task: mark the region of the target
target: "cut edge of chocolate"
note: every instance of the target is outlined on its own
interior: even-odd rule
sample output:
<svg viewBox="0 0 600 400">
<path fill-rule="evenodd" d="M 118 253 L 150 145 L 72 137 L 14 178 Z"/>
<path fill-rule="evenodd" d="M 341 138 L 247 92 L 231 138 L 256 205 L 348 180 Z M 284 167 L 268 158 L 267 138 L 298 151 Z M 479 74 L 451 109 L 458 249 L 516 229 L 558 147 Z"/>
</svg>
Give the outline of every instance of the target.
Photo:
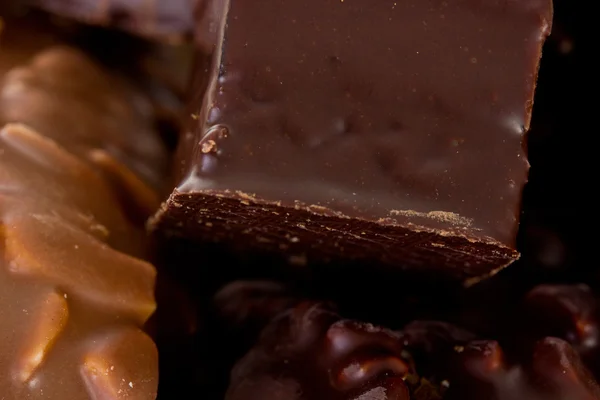
<svg viewBox="0 0 600 400">
<path fill-rule="evenodd" d="M 370 261 L 383 265 L 390 265 L 401 270 L 414 268 L 417 272 L 434 271 L 458 278 L 466 287 L 471 286 L 497 273 L 520 258 L 520 253 L 489 237 L 474 237 L 465 226 L 467 220 L 454 214 L 441 212 L 421 213 L 406 211 L 397 212 L 402 221 L 372 221 L 349 217 L 324 207 L 299 203 L 292 206 L 262 199 L 240 191 L 219 191 L 209 190 L 186 193 L 175 190 L 147 224 L 149 231 L 155 232 L 171 225 L 196 234 L 191 239 L 209 242 L 234 241 L 262 250 L 275 251 L 289 256 L 290 264 L 306 264 L 307 260 L 327 263 L 332 259 Z M 425 219 L 440 224 L 444 228 L 434 229 L 418 223 Z M 186 224 L 195 225 L 196 229 L 186 229 Z M 167 229 L 174 237 L 179 234 Z M 198 207 L 199 202 L 207 206 Z"/>
</svg>

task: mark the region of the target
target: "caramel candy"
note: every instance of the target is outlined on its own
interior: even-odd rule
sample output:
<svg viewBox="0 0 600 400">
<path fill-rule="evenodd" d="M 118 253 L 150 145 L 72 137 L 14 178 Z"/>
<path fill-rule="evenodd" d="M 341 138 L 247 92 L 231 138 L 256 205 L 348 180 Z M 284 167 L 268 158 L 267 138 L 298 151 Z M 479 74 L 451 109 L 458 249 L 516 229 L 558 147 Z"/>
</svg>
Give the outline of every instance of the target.
<svg viewBox="0 0 600 400">
<path fill-rule="evenodd" d="M 0 82 L 0 164 L 0 349 L 0 396 L 3 400 L 52 399 L 153 400 L 157 397 L 158 375 L 158 356 L 156 346 L 142 328 L 156 308 L 154 297 L 155 268 L 137 257 L 144 252 L 142 231 L 133 223 L 156 206 L 157 196 L 152 186 L 158 185 L 165 154 L 156 132 L 152 127 L 152 110 L 145 98 L 118 78 L 108 73 L 78 50 L 68 47 L 53 47 L 40 53 L 27 65 L 12 68 L 15 43 L 2 41 L 0 45 L 0 72 L 6 72 Z"/>
<path fill-rule="evenodd" d="M 124 250 L 131 246 L 134 252 L 139 250 L 129 238 L 137 235 L 116 203 L 113 190 L 98 172 L 56 143 L 23 125 L 10 124 L 0 132 L 0 260 L 0 306 L 3 324 L 0 348 L 0 386 L 4 395 L 11 399 L 34 398 L 70 399 L 89 398 L 120 399 L 117 385 L 123 380 L 139 386 L 128 398 L 155 399 L 157 383 L 157 353 L 151 340 L 139 329 L 155 309 L 153 294 L 155 271 L 151 265 L 116 250 L 109 245 L 116 242 Z M 109 336 L 135 335 L 135 351 L 121 358 L 119 352 L 99 344 Z M 103 379 L 91 380 L 88 375 L 98 372 L 98 364 L 107 365 Z M 112 397 L 94 395 L 98 391 L 118 393 Z"/>
</svg>

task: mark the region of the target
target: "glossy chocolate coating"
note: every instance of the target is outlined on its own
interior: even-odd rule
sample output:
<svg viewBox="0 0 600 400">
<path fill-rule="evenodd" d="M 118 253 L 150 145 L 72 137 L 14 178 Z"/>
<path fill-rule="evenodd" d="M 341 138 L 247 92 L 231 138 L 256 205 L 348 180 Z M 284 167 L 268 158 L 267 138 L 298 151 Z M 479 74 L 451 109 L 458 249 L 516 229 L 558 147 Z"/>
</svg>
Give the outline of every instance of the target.
<svg viewBox="0 0 600 400">
<path fill-rule="evenodd" d="M 180 40 L 190 35 L 193 28 L 193 8 L 194 0 L 60 0 L 22 0 L 29 4 L 60 15 L 80 20 L 84 22 L 123 29 L 136 34 L 162 40 Z"/>
<path fill-rule="evenodd" d="M 551 285 L 545 284 L 533 288 L 527 295 L 524 301 L 524 310 L 525 317 L 528 322 L 528 328 L 540 336 L 554 336 L 562 338 L 568 341 L 583 355 L 597 351 L 600 344 L 600 336 L 598 321 L 599 313 L 596 298 L 589 287 L 585 285 Z"/>
<path fill-rule="evenodd" d="M 567 342 L 556 338 L 548 337 L 539 341 L 522 364 L 512 365 L 506 361 L 505 356 L 499 343 L 494 341 L 474 341 L 465 346 L 458 346 L 454 349 L 455 353 L 454 359 L 449 365 L 448 379 L 450 386 L 446 396 L 447 400 L 460 399 L 518 400 L 522 399 L 539 400 L 596 400 L 600 398 L 600 388 L 575 351 Z"/>
<path fill-rule="evenodd" d="M 231 400 L 276 400 L 343 399 L 354 400 L 358 399 L 383 398 L 391 400 L 409 400 L 409 389 L 403 379 L 414 373 L 407 354 L 403 353 L 403 347 L 399 335 L 379 327 L 354 321 L 344 320 L 321 304 L 305 302 L 277 317 L 264 330 L 258 344 L 237 364 L 232 373 L 232 383 L 224 399 Z"/>
<path fill-rule="evenodd" d="M 396 1 L 306 1 L 286 0 L 248 2 L 233 0 L 229 2 L 209 1 L 198 3 L 197 42 L 208 55 L 197 68 L 197 85 L 189 131 L 180 145 L 179 183 L 154 224 L 198 239 L 230 240 L 315 259 L 344 258 L 377 260 L 393 266 L 443 269 L 463 279 L 488 274 L 516 260 L 515 241 L 522 188 L 527 179 L 528 165 L 522 143 L 529 124 L 541 46 L 550 30 L 553 9 L 549 0 L 523 2 L 410 0 Z"/>
<path fill-rule="evenodd" d="M 520 353 L 506 352 L 498 341 L 477 339 L 476 335 L 449 323 L 438 321 L 413 321 L 400 331 L 394 332 L 365 323 L 340 319 L 329 307 L 298 299 L 299 303 L 273 318 L 249 352 L 234 367 L 226 399 L 236 400 L 323 399 L 367 399 L 388 400 L 401 399 L 438 400 L 595 400 L 600 398 L 600 386 L 583 363 L 577 350 L 566 341 L 556 337 L 538 336 L 530 347 L 521 349 Z M 272 286 L 238 282 L 219 294 L 223 298 L 227 292 L 232 299 L 225 308 L 232 314 L 231 307 L 236 303 L 239 316 L 248 315 L 246 305 L 235 300 L 252 288 L 254 292 L 249 298 L 262 298 L 263 312 L 268 313 L 284 296 L 275 294 Z M 539 286 L 528 297 L 572 298 L 584 296 L 582 287 L 557 287 Z M 522 335 L 524 326 L 512 325 L 513 334 Z M 403 375 L 403 388 L 393 377 Z M 237 318 L 248 321 L 252 326 L 252 318 Z M 261 314 L 256 310 L 249 315 Z"/>
<path fill-rule="evenodd" d="M 157 177 L 152 158 L 164 159 L 164 150 L 150 124 L 151 113 L 143 97 L 118 77 L 113 76 L 77 49 L 65 46 L 52 47 L 37 53 L 38 46 L 44 47 L 49 37 L 41 36 L 41 45 L 21 26 L 8 24 L 0 37 L 0 122 L 3 126 L 0 131 L 0 321 L 0 394 L 6 400 L 39 399 L 125 399 L 154 400 L 157 394 L 158 378 L 158 354 L 153 341 L 141 330 L 156 307 L 154 296 L 155 268 L 137 257 L 145 253 L 142 231 L 131 223 L 157 206 L 157 195 L 145 181 L 152 183 Z M 34 50 L 26 64 L 20 64 L 28 51 Z"/>
</svg>

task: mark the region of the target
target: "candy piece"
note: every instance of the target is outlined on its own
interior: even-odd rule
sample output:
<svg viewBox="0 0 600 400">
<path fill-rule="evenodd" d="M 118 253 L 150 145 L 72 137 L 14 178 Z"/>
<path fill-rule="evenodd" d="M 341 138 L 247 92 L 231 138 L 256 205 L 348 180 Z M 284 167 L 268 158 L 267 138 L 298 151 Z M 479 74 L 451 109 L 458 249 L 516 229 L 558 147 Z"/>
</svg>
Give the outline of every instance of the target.
<svg viewBox="0 0 600 400">
<path fill-rule="evenodd" d="M 140 330 L 124 329 L 109 335 L 102 334 L 90 341 L 89 351 L 86 355 L 80 372 L 92 399 L 110 400 L 115 399 L 132 399 L 137 400 L 154 399 L 156 395 L 156 380 L 148 378 L 147 371 L 158 370 L 158 363 L 155 346 L 151 339 Z"/>
<path fill-rule="evenodd" d="M 153 129 L 152 108 L 147 100 L 116 76 L 110 76 L 81 52 L 65 47 L 37 55 L 29 65 L 11 69 L 2 80 L 0 91 L 0 123 L 24 123 L 62 144 L 67 150 L 85 158 L 89 157 L 90 152 L 97 149 L 104 149 L 144 180 L 157 187 L 162 180 L 166 161 L 163 147 Z"/>
<path fill-rule="evenodd" d="M 57 339 L 63 332 L 69 317 L 68 305 L 64 296 L 56 292 L 50 292 L 48 295 L 42 298 L 38 309 L 34 311 L 35 315 L 31 318 L 35 325 L 29 328 L 30 337 L 25 340 L 22 352 L 18 357 L 19 362 L 15 366 L 15 378 L 22 383 L 29 381 L 45 359 L 47 354 L 51 349 Z"/>
<path fill-rule="evenodd" d="M 546 336 L 553 336 L 561 338 L 569 342 L 581 355 L 588 356 L 597 351 L 600 340 L 600 335 L 598 323 L 599 312 L 596 299 L 590 288 L 585 285 L 546 285 L 538 285 L 527 294 L 523 305 L 527 328 L 539 337 Z"/>
<path fill-rule="evenodd" d="M 141 330 L 156 307 L 154 299 L 155 270 L 151 265 L 135 257 L 146 252 L 142 232 L 135 224 L 156 205 L 156 193 L 149 185 L 160 186 L 165 152 L 152 125 L 152 110 L 145 98 L 118 77 L 110 74 L 77 49 L 66 47 L 53 47 L 38 54 L 29 64 L 14 67 L 15 60 L 23 60 L 16 41 L 0 41 L 0 72 L 7 71 L 0 82 L 0 123 L 9 123 L 0 129 L 0 316 L 2 322 L 0 348 L 0 392 L 5 400 L 50 399 L 154 400 L 157 396 L 158 376 L 158 353 L 152 340 Z M 139 215 L 128 215 L 130 210 L 138 210 Z"/>
<path fill-rule="evenodd" d="M 342 319 L 325 306 L 317 303 L 304 302 L 275 318 L 264 330 L 256 346 L 237 364 L 232 373 L 232 383 L 225 397 L 228 400 L 296 400 L 331 399 L 364 400 L 369 399 L 410 400 L 409 388 L 405 380 L 415 373 L 409 355 L 404 351 L 400 335 L 388 330 L 368 324 Z"/>
<path fill-rule="evenodd" d="M 365 323 L 341 319 L 328 307 L 299 299 L 300 303 L 274 317 L 249 352 L 234 366 L 226 400 L 277 400 L 281 399 L 310 400 L 316 399 L 379 400 L 413 399 L 424 400 L 484 400 L 593 400 L 600 399 L 600 386 L 583 364 L 574 348 L 562 339 L 547 337 L 537 341 L 534 346 L 519 353 L 506 353 L 498 341 L 490 340 L 477 340 L 473 334 L 447 323 L 436 321 L 414 321 L 397 333 Z M 264 295 L 272 294 L 273 289 L 265 287 Z M 263 306 L 267 310 L 271 307 L 266 301 Z M 242 313 L 246 306 L 238 303 Z M 244 285 L 237 283 L 238 290 Z"/>
<path fill-rule="evenodd" d="M 215 240 L 284 253 L 292 262 L 356 259 L 427 272 L 435 271 L 473 283 L 518 259 L 515 244 L 522 188 L 527 179 L 528 165 L 523 146 L 524 134 L 528 131 L 541 47 L 550 30 L 552 13 L 551 0 L 521 2 L 410 0 L 392 2 L 354 1 L 307 1 L 286 0 L 249 2 L 234 0 L 228 2 L 206 1 L 198 3 L 197 42 L 206 55 L 199 63 L 189 128 L 180 145 L 178 169 L 179 184 L 152 222 L 154 229 L 199 240 Z"/>
<path fill-rule="evenodd" d="M 600 398 L 600 388 L 589 372 L 583 365 L 580 358 L 568 343 L 560 339 L 548 337 L 538 342 L 532 354 L 523 365 L 508 365 L 498 343 L 493 341 L 479 341 L 455 348 L 455 361 L 451 366 L 448 382 L 450 387 L 447 393 L 447 400 L 464 399 L 517 400 L 521 399 L 542 400 L 596 400 Z"/>
<path fill-rule="evenodd" d="M 0 387 L 6 399 L 37 398 L 59 399 L 68 398 L 87 398 L 120 399 L 126 396 L 99 397 L 87 389 L 79 375 L 79 366 L 88 353 L 85 343 L 92 334 L 119 334 L 122 330 L 142 326 L 156 308 L 153 297 L 155 271 L 151 265 L 111 248 L 108 243 L 118 243 L 121 250 L 139 251 L 136 241 L 130 239 L 139 233 L 128 223 L 117 202 L 112 188 L 90 164 L 79 159 L 51 140 L 22 125 L 7 125 L 0 133 L 0 255 L 0 306 L 2 310 L 3 329 L 0 347 L 0 364 L 5 370 L 0 376 Z M 133 398 L 154 399 L 157 385 L 156 350 L 147 337 L 134 346 L 135 350 L 126 357 L 115 356 L 112 363 L 116 369 L 129 362 L 144 366 L 129 372 L 147 381 L 143 394 Z M 153 364 L 139 361 L 142 356 L 155 360 Z"/>
</svg>

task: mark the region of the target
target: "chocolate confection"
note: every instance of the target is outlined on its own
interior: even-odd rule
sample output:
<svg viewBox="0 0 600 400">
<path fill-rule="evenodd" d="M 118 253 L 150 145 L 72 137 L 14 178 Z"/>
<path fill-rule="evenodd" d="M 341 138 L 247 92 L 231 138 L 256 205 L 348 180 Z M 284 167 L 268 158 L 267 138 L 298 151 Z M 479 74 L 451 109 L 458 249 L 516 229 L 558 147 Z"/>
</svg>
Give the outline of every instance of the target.
<svg viewBox="0 0 600 400">
<path fill-rule="evenodd" d="M 143 233 L 134 223 L 144 219 L 157 205 L 157 195 L 152 187 L 160 180 L 164 150 L 151 124 L 151 108 L 139 94 L 118 77 L 110 74 L 78 50 L 66 46 L 52 47 L 39 53 L 27 64 L 14 66 L 13 61 L 22 59 L 28 48 L 27 33 L 9 25 L 2 34 L 0 44 L 0 65 L 4 74 L 0 83 L 0 189 L 0 334 L 0 397 L 7 400 L 38 399 L 128 399 L 153 400 L 157 397 L 158 375 L 158 355 L 155 345 L 142 328 L 156 307 L 154 299 L 155 268 L 137 257 L 144 255 Z"/>
<path fill-rule="evenodd" d="M 506 361 L 502 349 L 496 341 L 474 341 L 465 346 L 457 346 L 454 350 L 454 362 L 450 364 L 449 383 L 455 385 L 448 390 L 446 399 L 467 399 L 516 400 L 524 399 L 539 400 L 596 400 L 600 398 L 600 388 L 590 373 L 583 365 L 579 356 L 567 342 L 557 338 L 547 337 L 537 343 L 528 359 L 523 364 L 513 365 Z"/>
<path fill-rule="evenodd" d="M 68 50 L 54 52 L 55 56 L 39 56 L 26 68 L 18 68 L 10 71 L 4 79 L 4 87 L 0 99 L 0 123 L 16 122 L 25 123 L 34 129 L 55 140 L 77 155 L 90 158 L 90 148 L 103 149 L 112 157 L 123 163 L 134 173 L 155 188 L 159 188 L 163 181 L 168 160 L 160 138 L 153 130 L 154 110 L 148 100 L 118 75 L 109 76 L 88 58 Z M 51 44 L 61 45 L 59 36 L 52 37 L 47 31 L 50 27 L 36 28 L 26 20 L 18 19 L 11 25 L 9 20 L 0 40 L 3 63 L 8 66 L 15 61 L 23 62 L 35 51 Z M 34 30 L 30 33 L 26 31 L 30 28 Z"/>
<path fill-rule="evenodd" d="M 380 400 L 416 399 L 423 400 L 455 399 L 476 400 L 587 400 L 600 399 L 600 387 L 583 363 L 577 351 L 566 341 L 555 337 L 541 336 L 528 348 L 518 354 L 507 355 L 498 342 L 491 340 L 479 340 L 474 334 L 447 323 L 436 321 L 415 321 L 396 332 L 360 322 L 340 319 L 327 305 L 299 300 L 296 305 L 282 311 L 268 323 L 254 346 L 234 367 L 226 399 L 231 400 L 321 399 Z M 272 288 L 264 285 L 263 296 L 257 296 L 259 286 L 243 283 L 237 283 L 218 294 L 228 316 L 235 315 L 229 307 L 239 304 L 238 319 L 241 329 L 246 322 L 252 323 L 256 315 L 268 313 L 280 305 L 284 295 L 276 295 Z M 254 292 L 248 298 L 255 309 L 260 303 L 262 309 L 249 312 L 248 307 L 238 301 L 240 296 L 248 295 L 252 287 Z M 541 287 L 534 292 L 547 291 L 547 287 Z M 230 294 L 230 301 L 224 302 L 225 295 Z M 555 291 L 570 291 L 558 286 Z M 258 303 L 251 300 L 261 297 Z"/>
<path fill-rule="evenodd" d="M 550 31 L 552 12 L 550 0 L 523 2 L 408 0 L 394 2 L 350 1 L 311 2 L 290 0 L 249 2 L 199 1 L 197 9 L 197 41 L 205 54 L 196 70 L 196 97 L 192 100 L 190 126 L 179 147 L 178 185 L 150 225 L 155 229 L 200 240 L 213 240 L 284 253 L 293 263 L 339 259 L 366 260 L 413 270 L 441 272 L 472 283 L 519 258 L 515 246 L 522 186 L 527 180 L 528 165 L 522 139 L 528 130 L 541 46 Z"/>
<path fill-rule="evenodd" d="M 100 0 L 22 0 L 31 5 L 51 12 L 87 23 L 119 28 L 139 35 L 171 41 L 179 41 L 190 35 L 193 28 L 193 8 L 194 0 L 133 0 L 110 0 L 106 1 Z"/>
<path fill-rule="evenodd" d="M 154 109 L 154 116 L 160 126 L 164 139 L 173 142 L 178 137 L 184 99 L 187 95 L 190 70 L 193 60 L 193 45 L 189 43 L 177 43 L 151 42 L 123 31 L 108 29 L 101 26 L 87 25 L 77 21 L 58 17 L 34 10 L 28 10 L 24 17 L 9 19 L 9 28 L 4 43 L 17 43 L 24 48 L 17 49 L 11 48 L 12 52 L 26 57 L 31 54 L 33 49 L 39 49 L 54 43 L 64 43 L 77 46 L 120 75 L 125 75 L 128 83 L 136 86 L 151 102 Z M 167 170 L 164 154 L 153 154 L 155 169 L 162 168 L 161 177 Z M 14 28 L 15 24 L 19 26 L 18 33 Z M 134 102 L 142 102 L 133 98 Z"/>
<path fill-rule="evenodd" d="M 299 400 L 304 399 L 356 399 L 383 398 L 408 400 L 410 395 L 409 386 L 415 372 L 408 355 L 405 351 L 399 334 L 371 325 L 343 319 L 322 305 L 308 302 L 301 304 L 278 317 L 263 332 L 258 346 L 254 348 L 237 364 L 232 373 L 232 383 L 224 399 L 228 400 L 279 399 Z"/>
</svg>

